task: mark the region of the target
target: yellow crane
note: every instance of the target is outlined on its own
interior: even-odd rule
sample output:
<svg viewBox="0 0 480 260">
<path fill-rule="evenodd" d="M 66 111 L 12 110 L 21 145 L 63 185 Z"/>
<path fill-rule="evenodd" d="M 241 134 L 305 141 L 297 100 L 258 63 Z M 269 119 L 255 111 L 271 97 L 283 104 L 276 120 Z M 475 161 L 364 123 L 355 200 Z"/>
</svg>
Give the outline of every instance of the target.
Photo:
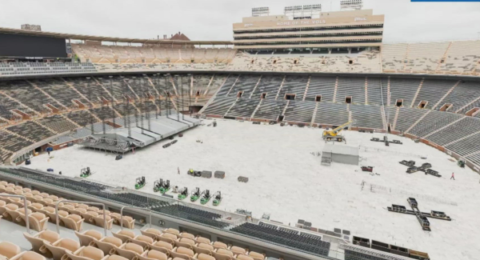
<svg viewBox="0 0 480 260">
<path fill-rule="evenodd" d="M 343 130 L 343 129 L 353 123 L 350 121 L 348 122 L 343 124 L 334 129 L 330 130 L 328 130 L 328 129 L 323 132 L 323 140 L 328 141 L 336 141 L 341 142 L 345 141 L 345 138 L 341 135 L 338 134 Z"/>
</svg>

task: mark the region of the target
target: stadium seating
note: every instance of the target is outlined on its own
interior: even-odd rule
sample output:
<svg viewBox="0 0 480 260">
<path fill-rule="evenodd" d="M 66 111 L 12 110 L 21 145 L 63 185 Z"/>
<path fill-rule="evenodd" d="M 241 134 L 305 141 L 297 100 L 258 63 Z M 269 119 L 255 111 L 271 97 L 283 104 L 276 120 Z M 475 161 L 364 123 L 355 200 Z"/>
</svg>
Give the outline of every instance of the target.
<svg viewBox="0 0 480 260">
<path fill-rule="evenodd" d="M 279 116 L 283 115 L 283 112 L 287 105 L 287 101 L 283 100 L 270 100 L 264 99 L 266 100 L 263 100 L 254 114 L 253 117 L 257 119 L 270 120 L 276 120 L 280 117 Z"/>
<path fill-rule="evenodd" d="M 310 80 L 310 82 L 309 86 L 305 100 L 311 101 L 315 101 L 316 97 L 319 96 L 321 97 L 321 101 L 327 101 L 334 102 L 333 98 L 334 96 L 337 77 L 316 77 L 312 76 Z"/>
<path fill-rule="evenodd" d="M 437 69 L 436 73 L 449 74 L 470 74 L 474 73 L 478 74 L 478 71 L 475 71 L 476 65 L 480 60 L 480 41 L 456 41 L 450 43 L 448 50 L 444 56 L 439 68 Z"/>
<path fill-rule="evenodd" d="M 310 124 L 331 127 L 353 120 L 352 127 L 382 130 L 390 129 L 422 138 L 436 132 L 427 138 L 432 142 L 441 145 L 451 144 L 449 149 L 470 157 L 475 151 L 468 149 L 468 153 L 462 152 L 461 143 L 453 145 L 461 136 L 446 137 L 444 142 L 441 136 L 445 131 L 434 132 L 444 127 L 469 127 L 458 120 L 466 115 L 478 119 L 480 114 L 473 109 L 480 106 L 479 84 L 473 79 L 433 79 L 427 77 L 335 76 L 276 74 L 231 74 L 226 75 L 206 73 L 191 75 L 180 74 L 177 81 L 172 75 L 152 75 L 137 77 L 127 76 L 79 78 L 70 77 L 46 79 L 0 81 L 0 141 L 3 145 L 0 150 L 0 161 L 10 163 L 9 158 L 19 158 L 18 151 L 63 133 L 88 130 L 83 128 L 94 122 L 94 132 L 103 132 L 101 121 L 145 111 L 164 113 L 168 110 L 177 109 L 188 110 L 187 105 L 203 106 L 201 113 L 206 115 L 257 120 L 281 120 L 294 123 Z M 260 54 L 261 62 L 272 61 L 272 57 L 280 57 L 274 65 L 280 65 L 297 54 Z M 122 48 L 129 52 L 127 59 L 134 59 L 144 53 Z M 198 53 L 182 50 L 179 55 L 185 54 L 189 57 Z M 427 65 L 409 70 L 422 70 L 433 65 L 433 60 Z M 215 55 L 200 55 L 206 59 L 212 59 Z M 237 53 L 237 57 L 248 55 L 250 60 L 252 55 Z M 322 61 L 331 62 L 330 58 L 323 57 Z M 165 52 L 164 55 L 173 55 L 177 52 Z M 106 125 L 105 129 L 111 129 L 112 125 Z M 73 136 L 65 139 L 73 141 Z M 121 119 L 117 124 L 123 124 Z M 21 67 L 26 65 L 16 64 Z"/>
<path fill-rule="evenodd" d="M 322 241 L 321 237 L 298 232 L 281 230 L 276 226 L 260 222 L 259 224 L 248 223 L 244 223 L 231 229 L 231 231 L 255 237 L 275 243 L 284 245 L 305 251 L 311 252 L 315 254 L 327 256 L 330 246 L 329 242 Z"/>
<path fill-rule="evenodd" d="M 403 43 L 397 44 L 383 44 L 382 49 L 382 62 L 383 72 L 390 73 L 411 73 L 434 74 L 453 74 L 478 75 L 479 71 L 475 69 L 480 58 L 480 52 L 478 49 L 480 45 L 480 41 L 455 41 L 451 42 L 427 43 L 419 43 L 407 44 Z"/>
<path fill-rule="evenodd" d="M 383 122 L 382 118 L 381 111 L 384 107 L 374 106 L 370 106 L 350 105 L 349 108 L 352 113 L 353 124 L 352 125 L 353 127 L 370 128 L 379 129 L 383 129 Z"/>
<path fill-rule="evenodd" d="M 78 63 L 56 62 L 52 62 L 48 63 L 44 62 L 16 62 L 6 63 L 0 62 L 0 76 L 8 76 L 31 75 L 60 74 L 88 73 L 97 72 L 94 65 L 90 63 Z"/>
<path fill-rule="evenodd" d="M 385 105 L 387 104 L 388 92 L 388 80 L 381 78 L 368 77 L 366 79 L 367 93 L 368 91 L 367 98 L 367 104 L 376 105 Z"/>
<path fill-rule="evenodd" d="M 392 125 L 394 130 L 401 132 L 405 132 L 406 131 L 418 120 L 426 113 L 429 111 L 425 109 L 420 109 L 406 108 L 402 107 L 400 108 L 396 108 L 398 115 L 396 116 L 397 120 Z M 395 113 L 391 111 L 390 116 L 391 120 L 395 118 Z M 394 110 L 396 109 L 394 108 L 390 108 Z"/>
<path fill-rule="evenodd" d="M 421 79 L 410 79 L 390 78 L 390 96 L 391 96 L 389 105 L 395 106 L 397 100 L 403 100 L 402 105 L 405 107 L 410 107 L 415 97 L 417 91 L 421 83 Z"/>
<path fill-rule="evenodd" d="M 432 132 L 432 133 L 424 137 L 428 140 L 433 142 L 439 145 L 446 145 L 456 140 L 474 133 L 478 132 L 480 128 L 480 119 L 476 118 L 469 117 L 465 117 L 462 119 L 458 120 L 455 124 L 451 124 L 443 128 L 436 132 Z"/>
<path fill-rule="evenodd" d="M 442 101 L 435 109 L 440 110 L 444 104 L 452 104 L 452 107 L 447 111 L 454 112 L 461 110 L 460 109 L 464 108 L 462 111 L 465 111 L 462 113 L 468 112 L 469 108 L 465 108 L 464 107 L 469 104 L 473 101 L 478 97 L 478 88 L 480 84 L 475 82 L 467 82 L 463 81 L 453 89 Z M 470 109 L 475 106 L 474 105 L 470 107 Z"/>
<path fill-rule="evenodd" d="M 7 128 L 7 130 L 13 133 L 15 133 L 30 140 L 32 140 L 38 142 L 53 136 L 57 133 L 43 127 L 37 123 L 36 123 L 32 121 L 27 121 L 21 124 L 12 126 Z"/>
<path fill-rule="evenodd" d="M 147 46 L 138 47 L 130 46 L 96 45 L 80 44 L 72 44 L 72 49 L 82 61 L 97 63 L 121 63 L 125 64 L 158 63 L 191 63 L 192 59 L 196 63 L 227 63 L 233 58 L 235 51 L 232 49 L 184 49 L 167 47 Z"/>
<path fill-rule="evenodd" d="M 463 117 L 461 115 L 445 112 L 431 111 L 420 121 L 412 128 L 407 133 L 412 134 L 418 137 L 423 137 L 430 133 L 439 129 Z"/>
<path fill-rule="evenodd" d="M 231 117 L 237 117 L 250 118 L 257 107 L 260 101 L 260 99 L 246 99 L 240 98 L 235 101 L 235 102 L 233 106 L 228 111 L 226 115 L 226 116 Z"/>
<path fill-rule="evenodd" d="M 349 121 L 350 112 L 347 109 L 347 105 L 343 104 L 330 103 L 326 102 L 320 102 L 317 107 L 317 109 L 314 121 L 316 124 L 323 125 L 327 125 L 338 126 L 343 124 Z"/>
<path fill-rule="evenodd" d="M 94 117 L 89 111 L 85 110 L 78 110 L 80 111 L 75 111 L 69 112 L 69 113 L 65 115 L 71 120 L 80 126 L 84 127 L 85 126 L 93 122 L 93 123 L 97 123 L 98 122 L 97 117 Z"/>
<path fill-rule="evenodd" d="M 306 123 L 309 124 L 311 123 L 313 118 L 313 114 L 315 110 L 316 104 L 315 102 L 290 101 L 286 110 L 284 115 L 285 117 L 285 121 L 296 122 Z"/>
<path fill-rule="evenodd" d="M 57 132 L 58 133 L 62 133 L 76 129 L 78 126 L 74 124 L 70 121 L 68 120 L 64 117 L 60 115 L 53 115 L 55 116 L 47 117 L 43 118 L 38 121 L 41 124 Z"/>
<path fill-rule="evenodd" d="M 236 98 L 224 97 L 215 97 L 215 99 L 208 106 L 203 112 L 204 114 L 211 115 L 219 115 L 223 116 L 233 104 L 235 102 Z"/>
<path fill-rule="evenodd" d="M 449 80 L 424 80 L 421 88 L 417 95 L 416 102 L 417 104 L 413 104 L 413 106 L 417 106 L 420 101 L 428 101 L 428 104 L 423 108 L 433 109 L 436 105 L 451 88 L 454 87 L 457 81 Z"/>
<path fill-rule="evenodd" d="M 279 90 L 285 77 L 281 76 L 272 76 L 264 75 L 252 95 L 252 97 L 258 98 L 262 95 L 265 94 L 265 99 L 270 100 L 279 99 L 285 99 L 285 97 L 283 97 L 279 96 Z"/>
<path fill-rule="evenodd" d="M 373 256 L 369 254 L 357 252 L 350 250 L 346 249 L 345 252 L 345 260 L 362 260 L 366 259 L 371 260 L 383 260 L 386 258 L 381 257 Z"/>
<path fill-rule="evenodd" d="M 283 98 L 288 94 L 292 94 L 295 95 L 295 100 L 303 100 L 304 98 L 304 94 L 307 87 L 307 85 L 309 78 L 304 76 L 286 76 L 281 87 L 279 91 L 278 97 Z"/>
<path fill-rule="evenodd" d="M 152 209 L 155 211 L 174 216 L 181 218 L 186 219 L 204 224 L 211 226 L 220 228 L 224 228 L 230 225 L 230 224 L 218 220 L 221 216 L 221 215 L 214 213 L 194 208 L 176 204 L 172 205 L 159 207 Z"/>
<path fill-rule="evenodd" d="M 341 77 L 338 81 L 338 85 L 336 95 L 336 102 L 345 102 L 346 97 L 352 97 L 351 102 L 355 104 L 365 104 L 365 78 L 349 77 Z"/>
<path fill-rule="evenodd" d="M 21 137 L 4 131 L 0 131 L 0 147 L 5 150 L 7 151 L 14 152 L 18 151 L 33 144 L 33 142 Z M 7 152 L 3 153 L 6 154 L 10 154 Z"/>
<path fill-rule="evenodd" d="M 408 50 L 405 62 L 404 70 L 405 70 L 411 73 L 430 73 L 435 72 L 440 61 L 443 56 L 447 50 L 449 44 L 447 41 L 442 43 L 428 43 L 410 44 Z"/>
<path fill-rule="evenodd" d="M 237 80 L 235 84 L 230 88 L 226 94 L 227 96 L 232 97 L 236 97 L 240 96 L 245 98 L 249 98 L 252 95 L 255 88 L 260 79 L 260 76 L 242 75 L 240 75 Z"/>
</svg>

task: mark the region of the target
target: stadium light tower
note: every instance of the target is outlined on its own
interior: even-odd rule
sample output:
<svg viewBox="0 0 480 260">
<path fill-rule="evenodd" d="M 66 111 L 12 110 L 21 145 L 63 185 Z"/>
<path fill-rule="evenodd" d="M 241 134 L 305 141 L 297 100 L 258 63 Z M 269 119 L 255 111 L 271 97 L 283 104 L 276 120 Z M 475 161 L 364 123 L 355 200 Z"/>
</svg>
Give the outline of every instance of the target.
<svg viewBox="0 0 480 260">
<path fill-rule="evenodd" d="M 269 7 L 258 7 L 256 8 L 252 8 L 252 16 L 255 17 L 265 16 L 269 16 Z"/>
<path fill-rule="evenodd" d="M 342 10 L 346 9 L 361 10 L 363 7 L 363 0 L 343 0 L 339 2 Z"/>
<path fill-rule="evenodd" d="M 321 4 L 317 4 L 313 5 L 306 5 L 300 6 L 302 5 L 294 6 L 288 6 L 284 8 L 284 15 L 288 17 L 290 19 L 307 19 L 318 18 L 320 17 L 320 13 L 322 9 Z"/>
</svg>

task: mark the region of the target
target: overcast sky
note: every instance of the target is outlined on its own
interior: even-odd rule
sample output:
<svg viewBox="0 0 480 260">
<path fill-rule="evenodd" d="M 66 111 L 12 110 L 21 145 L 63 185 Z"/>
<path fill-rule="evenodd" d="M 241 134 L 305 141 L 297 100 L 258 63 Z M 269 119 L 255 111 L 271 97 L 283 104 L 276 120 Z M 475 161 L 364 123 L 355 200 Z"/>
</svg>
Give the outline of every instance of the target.
<svg viewBox="0 0 480 260">
<path fill-rule="evenodd" d="M 282 14 L 285 6 L 309 4 L 322 4 L 323 11 L 335 11 L 340 9 L 338 0 L 327 1 L 297 0 L 0 0 L 0 27 L 20 28 L 22 23 L 40 24 L 43 31 L 136 38 L 155 38 L 159 35 L 172 34 L 181 31 L 193 40 L 232 40 L 232 23 L 241 22 L 242 17 L 250 16 L 252 7 L 270 7 L 270 14 Z M 410 0 L 364 0 L 364 9 L 373 9 L 374 14 L 385 14 L 384 43 L 408 42 L 421 42 L 480 39 L 480 3 L 410 3 Z"/>
</svg>

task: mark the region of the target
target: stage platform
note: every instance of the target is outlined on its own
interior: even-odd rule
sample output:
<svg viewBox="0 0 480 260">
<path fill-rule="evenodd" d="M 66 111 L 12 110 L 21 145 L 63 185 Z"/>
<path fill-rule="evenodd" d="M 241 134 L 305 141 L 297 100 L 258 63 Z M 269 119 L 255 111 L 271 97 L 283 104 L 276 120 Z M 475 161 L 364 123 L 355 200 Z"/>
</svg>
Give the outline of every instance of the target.
<svg viewBox="0 0 480 260">
<path fill-rule="evenodd" d="M 118 153 L 125 153 L 135 149 L 142 148 L 173 136 L 177 134 L 193 128 L 199 125 L 202 121 L 185 115 L 172 114 L 168 116 L 151 117 L 149 121 L 144 117 L 143 119 L 132 116 L 127 119 L 121 118 L 116 118 L 115 123 L 117 127 L 113 127 L 105 123 L 106 129 L 104 134 L 103 130 L 86 136 L 80 144 L 87 148 L 96 149 Z M 95 130 L 98 130 L 99 126 L 97 125 Z M 100 127 L 104 127 L 101 123 Z M 113 121 L 109 120 L 110 124 Z"/>
</svg>

